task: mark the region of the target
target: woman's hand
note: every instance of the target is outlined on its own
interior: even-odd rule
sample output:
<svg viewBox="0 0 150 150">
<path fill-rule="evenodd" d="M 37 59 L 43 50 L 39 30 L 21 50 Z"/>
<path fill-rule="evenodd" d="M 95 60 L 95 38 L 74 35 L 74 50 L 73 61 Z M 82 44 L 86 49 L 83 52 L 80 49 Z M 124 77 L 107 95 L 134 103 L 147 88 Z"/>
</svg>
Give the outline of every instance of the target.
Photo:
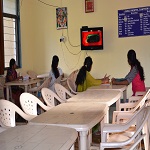
<svg viewBox="0 0 150 150">
<path fill-rule="evenodd" d="M 110 78 L 109 80 L 110 74 L 108 77 L 107 74 L 105 74 L 104 78 L 102 80 L 104 84 L 106 83 L 110 83 L 109 82 Z"/>
</svg>

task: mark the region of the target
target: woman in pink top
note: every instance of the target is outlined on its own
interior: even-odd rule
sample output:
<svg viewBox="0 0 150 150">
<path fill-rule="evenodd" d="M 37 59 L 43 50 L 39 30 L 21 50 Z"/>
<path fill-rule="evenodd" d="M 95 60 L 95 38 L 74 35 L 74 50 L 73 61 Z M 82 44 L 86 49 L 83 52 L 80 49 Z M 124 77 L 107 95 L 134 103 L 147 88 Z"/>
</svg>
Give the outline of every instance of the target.
<svg viewBox="0 0 150 150">
<path fill-rule="evenodd" d="M 140 63 L 137 59 L 136 56 L 136 52 L 133 50 L 129 50 L 127 56 L 129 65 L 131 66 L 131 70 L 130 71 L 126 76 L 125 78 L 118 79 L 112 78 L 112 84 L 115 84 L 120 85 L 118 84 L 129 85 L 132 81 L 132 88 L 133 94 L 134 96 L 136 92 L 139 91 L 146 91 L 144 80 L 145 80 L 143 67 L 142 67 Z"/>
</svg>

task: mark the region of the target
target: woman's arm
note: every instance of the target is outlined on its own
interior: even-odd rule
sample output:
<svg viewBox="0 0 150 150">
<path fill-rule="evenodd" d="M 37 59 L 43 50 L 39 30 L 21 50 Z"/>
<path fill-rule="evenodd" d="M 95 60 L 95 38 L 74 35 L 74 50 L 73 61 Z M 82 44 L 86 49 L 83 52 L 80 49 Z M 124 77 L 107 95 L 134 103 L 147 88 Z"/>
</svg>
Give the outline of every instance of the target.
<svg viewBox="0 0 150 150">
<path fill-rule="evenodd" d="M 117 85 L 129 85 L 129 83 L 125 78 L 124 80 L 120 80 L 120 81 L 114 78 L 112 78 L 111 81 L 112 84 Z"/>
<path fill-rule="evenodd" d="M 112 78 L 111 82 L 113 83 L 111 84 L 122 85 L 129 85 L 135 77 L 138 72 L 136 68 L 137 67 L 133 67 L 130 71 L 126 76 L 124 79 L 118 79 Z"/>
</svg>

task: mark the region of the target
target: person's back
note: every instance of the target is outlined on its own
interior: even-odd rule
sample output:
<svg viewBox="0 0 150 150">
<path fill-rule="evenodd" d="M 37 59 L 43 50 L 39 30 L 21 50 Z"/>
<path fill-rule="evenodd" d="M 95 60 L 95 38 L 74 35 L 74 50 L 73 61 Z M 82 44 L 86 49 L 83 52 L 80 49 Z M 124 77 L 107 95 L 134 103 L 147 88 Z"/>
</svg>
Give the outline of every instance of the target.
<svg viewBox="0 0 150 150">
<path fill-rule="evenodd" d="M 132 88 L 133 94 L 134 96 L 136 92 L 141 91 L 146 91 L 144 80 L 141 80 L 140 75 L 138 72 L 132 81 Z"/>
<path fill-rule="evenodd" d="M 93 62 L 91 57 L 86 57 L 84 63 L 84 64 L 79 71 L 79 72 L 76 79 L 77 91 L 77 92 L 81 92 L 86 90 L 88 88 L 92 86 L 96 86 L 101 84 L 104 83 L 109 82 L 109 76 L 107 77 L 105 77 L 101 79 L 97 79 L 93 78 L 89 72 L 91 71 L 91 69 Z"/>
<path fill-rule="evenodd" d="M 87 88 L 91 87 L 92 86 L 97 86 L 101 84 L 103 82 L 100 80 L 94 79 L 87 70 L 86 73 L 86 79 L 85 79 L 83 84 L 79 84 L 77 87 L 77 91 L 80 92 L 87 90 Z"/>
<path fill-rule="evenodd" d="M 127 55 L 128 63 L 131 67 L 130 72 L 124 77 L 126 78 L 123 78 L 120 80 L 113 78 L 112 79 L 112 84 L 116 84 L 120 85 L 118 84 L 129 85 L 131 83 L 132 83 L 132 87 L 133 95 L 134 96 L 136 92 L 141 91 L 146 91 L 144 80 L 145 80 L 144 74 L 144 70 L 140 63 L 136 57 L 136 53 L 135 51 L 131 49 L 132 50 L 129 50 Z"/>
<path fill-rule="evenodd" d="M 56 80 L 59 76 L 62 76 L 63 78 L 63 73 L 61 68 L 59 67 L 58 66 L 59 60 L 58 56 L 54 55 L 56 56 L 53 56 L 51 68 L 49 75 L 51 78 L 50 87 L 49 87 L 53 92 L 54 90 L 54 84 Z"/>
</svg>

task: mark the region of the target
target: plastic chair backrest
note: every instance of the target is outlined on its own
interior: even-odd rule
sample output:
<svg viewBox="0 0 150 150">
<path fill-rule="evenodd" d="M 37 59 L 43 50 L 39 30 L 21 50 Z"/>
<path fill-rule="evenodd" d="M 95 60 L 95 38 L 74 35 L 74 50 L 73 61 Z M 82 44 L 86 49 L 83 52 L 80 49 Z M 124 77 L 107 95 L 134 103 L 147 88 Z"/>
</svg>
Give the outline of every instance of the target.
<svg viewBox="0 0 150 150">
<path fill-rule="evenodd" d="M 129 102 L 127 103 L 120 103 L 119 108 L 119 110 L 124 109 L 124 111 L 136 112 L 134 111 L 136 111 L 144 105 L 146 100 L 150 98 L 150 90 L 149 90 L 142 96 L 133 96 L 129 98 Z"/>
<path fill-rule="evenodd" d="M 73 94 L 77 94 L 76 89 L 77 87 L 75 83 L 78 72 L 78 70 L 73 71 L 68 77 L 67 80 L 67 84 L 70 90 Z"/>
<path fill-rule="evenodd" d="M 26 120 L 28 120 L 28 121 L 34 118 L 36 116 L 30 115 L 28 115 L 23 112 L 20 108 L 13 103 L 7 100 L 1 99 L 0 102 L 0 125 L 3 127 L 12 127 L 16 126 L 15 119 L 15 113 L 17 113 Z"/>
<path fill-rule="evenodd" d="M 136 112 L 126 123 L 122 124 L 113 125 L 116 127 L 111 129 L 111 126 L 108 126 L 106 129 L 104 124 L 105 131 L 104 132 L 102 128 L 102 132 L 103 134 L 102 137 L 102 142 L 100 144 L 100 149 L 103 150 L 105 148 L 118 148 L 116 147 L 120 148 L 131 143 L 133 141 L 134 141 L 134 145 L 133 143 L 130 148 L 127 149 L 131 149 L 137 145 L 140 141 L 139 139 L 141 139 L 142 141 L 143 135 L 141 133 L 144 126 L 148 120 L 148 119 L 150 115 L 150 107 L 146 107 L 144 106 Z M 132 136 L 128 138 L 128 140 L 122 142 L 118 141 L 120 142 L 108 142 L 107 144 L 106 138 L 108 133 L 112 133 L 122 131 L 120 132 L 125 131 L 131 127 L 133 125 L 135 125 L 135 130 Z M 108 130 L 110 129 L 110 132 L 105 130 L 109 129 Z"/>
<path fill-rule="evenodd" d="M 20 103 L 23 110 L 26 114 L 33 115 L 37 115 L 37 107 L 38 105 L 42 108 L 47 111 L 48 110 L 52 108 L 54 106 L 47 106 L 42 103 L 37 97 L 29 93 L 22 93 L 20 96 Z"/>
<path fill-rule="evenodd" d="M 41 89 L 45 87 L 46 88 L 48 88 L 50 84 L 51 78 L 51 77 L 47 78 L 46 78 L 43 83 L 39 86 L 35 88 L 36 87 L 34 87 L 30 89 L 29 88 L 29 92 L 37 92 L 41 90 Z"/>
<path fill-rule="evenodd" d="M 57 93 L 55 93 L 51 90 L 47 88 L 42 88 L 41 93 L 44 100 L 47 105 L 49 106 L 53 105 L 51 106 L 55 106 L 56 104 L 55 100 L 56 100 L 61 103 L 62 103 L 66 102 L 62 100 L 55 94 Z"/>
<path fill-rule="evenodd" d="M 28 70 L 27 73 L 31 79 L 36 79 L 37 77 L 37 73 L 31 70 Z"/>
<path fill-rule="evenodd" d="M 48 79 L 47 77 L 44 81 L 37 89 L 39 92 L 42 88 L 46 87 L 44 88 L 48 88 L 50 84 L 51 78 L 50 76 Z"/>
<path fill-rule="evenodd" d="M 150 89 L 145 93 L 147 94 L 143 95 L 137 103 L 136 107 L 132 110 L 130 111 L 134 112 L 140 107 L 141 107 L 145 104 L 146 100 L 150 99 Z"/>
<path fill-rule="evenodd" d="M 55 92 L 54 84 L 56 83 L 60 84 L 62 76 L 60 76 L 52 83 L 50 83 L 49 88 L 51 90 L 54 92 Z"/>
<path fill-rule="evenodd" d="M 70 93 L 66 88 L 61 85 L 57 83 L 55 83 L 55 90 L 57 94 L 62 100 L 67 101 L 67 99 L 73 96 L 74 95 Z"/>
</svg>

